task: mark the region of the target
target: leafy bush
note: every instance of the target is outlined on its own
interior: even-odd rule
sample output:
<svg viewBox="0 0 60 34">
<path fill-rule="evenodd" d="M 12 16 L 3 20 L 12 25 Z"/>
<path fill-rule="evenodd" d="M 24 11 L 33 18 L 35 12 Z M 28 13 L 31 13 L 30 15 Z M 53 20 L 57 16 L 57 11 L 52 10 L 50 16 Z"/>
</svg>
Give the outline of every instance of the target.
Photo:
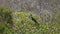
<svg viewBox="0 0 60 34">
<path fill-rule="evenodd" d="M 56 19 L 51 23 L 50 21 L 45 23 L 42 23 L 39 20 L 42 20 L 39 17 L 32 13 L 30 13 L 31 12 L 27 13 L 27 12 L 15 11 L 14 13 L 12 10 L 9 9 L 10 8 L 0 7 L 0 34 L 60 34 L 60 21 L 59 20 L 60 20 L 60 18 L 59 18 L 60 16 L 58 16 L 57 15 L 55 16 L 53 15 L 54 19 Z M 32 18 L 34 18 L 32 19 Z M 35 19 L 33 20 L 33 19 Z M 34 21 L 35 20 L 35 21 Z"/>
<path fill-rule="evenodd" d="M 12 27 L 11 25 L 13 24 L 12 16 L 12 12 L 9 8 L 5 7 L 5 9 L 2 5 L 0 8 L 0 34 L 6 34 L 11 32 L 9 31 L 13 28 Z"/>
</svg>

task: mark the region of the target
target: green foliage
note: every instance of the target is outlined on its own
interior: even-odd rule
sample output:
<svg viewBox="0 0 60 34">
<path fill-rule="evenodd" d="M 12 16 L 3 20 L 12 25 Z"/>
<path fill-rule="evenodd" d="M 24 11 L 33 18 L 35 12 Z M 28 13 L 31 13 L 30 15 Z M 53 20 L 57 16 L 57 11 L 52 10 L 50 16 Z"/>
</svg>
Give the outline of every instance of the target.
<svg viewBox="0 0 60 34">
<path fill-rule="evenodd" d="M 52 23 L 49 21 L 45 23 L 41 23 L 39 20 L 41 19 L 34 14 L 32 13 L 23 12 L 19 11 L 12 12 L 9 8 L 0 7 L 0 34 L 60 34 L 60 20 L 59 22 L 60 18 L 59 19 L 60 16 L 58 15 L 53 15 L 54 20 L 55 19 Z M 31 14 L 32 14 L 32 16 L 37 22 L 37 23 L 33 21 L 30 17 Z M 39 25 L 36 24 L 39 23 Z"/>
<path fill-rule="evenodd" d="M 6 34 L 11 33 L 9 32 L 11 28 L 12 29 L 11 25 L 13 24 L 12 17 L 12 12 L 9 8 L 1 6 L 0 9 L 0 34 Z"/>
<path fill-rule="evenodd" d="M 12 22 L 12 12 L 9 8 L 5 7 L 5 8 L 1 6 L 0 9 L 0 21 L 3 22 L 12 24 L 13 20 Z"/>
</svg>

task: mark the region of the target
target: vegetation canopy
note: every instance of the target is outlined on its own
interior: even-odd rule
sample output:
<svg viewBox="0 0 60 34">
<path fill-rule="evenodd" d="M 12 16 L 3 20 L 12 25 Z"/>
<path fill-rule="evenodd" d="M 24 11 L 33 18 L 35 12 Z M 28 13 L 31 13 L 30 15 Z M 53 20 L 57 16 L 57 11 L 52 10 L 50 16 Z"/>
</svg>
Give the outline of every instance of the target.
<svg viewBox="0 0 60 34">
<path fill-rule="evenodd" d="M 20 11 L 13 11 L 9 8 L 4 7 L 0 7 L 0 34 L 60 34 L 60 20 L 59 22 L 60 18 L 59 19 L 60 16 L 56 15 L 53 15 L 53 16 L 55 20 L 52 22 L 49 21 L 44 23 L 40 22 L 41 18 L 40 18 L 36 15 L 30 12 L 29 13 Z"/>
</svg>

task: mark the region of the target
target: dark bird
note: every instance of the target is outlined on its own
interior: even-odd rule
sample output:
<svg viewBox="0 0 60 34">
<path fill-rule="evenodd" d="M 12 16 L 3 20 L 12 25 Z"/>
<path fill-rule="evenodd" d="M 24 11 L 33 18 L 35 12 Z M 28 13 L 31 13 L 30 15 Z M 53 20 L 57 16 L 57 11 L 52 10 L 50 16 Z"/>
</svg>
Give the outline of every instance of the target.
<svg viewBox="0 0 60 34">
<path fill-rule="evenodd" d="M 39 24 L 36 20 L 32 15 L 32 13 L 30 16 L 31 20 L 35 22 L 37 24 Z"/>
</svg>

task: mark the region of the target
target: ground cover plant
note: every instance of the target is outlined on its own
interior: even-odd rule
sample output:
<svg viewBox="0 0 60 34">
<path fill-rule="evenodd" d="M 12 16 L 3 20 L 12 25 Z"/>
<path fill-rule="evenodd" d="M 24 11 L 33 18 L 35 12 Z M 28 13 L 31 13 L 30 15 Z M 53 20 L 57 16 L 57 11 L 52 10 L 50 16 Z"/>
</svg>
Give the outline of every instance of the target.
<svg viewBox="0 0 60 34">
<path fill-rule="evenodd" d="M 29 13 L 20 11 L 13 11 L 10 9 L 6 7 L 0 7 L 0 34 L 60 34 L 60 16 L 59 15 L 55 15 L 54 13 L 53 18 L 54 18 L 53 22 L 51 22 L 49 21 L 44 23 L 40 22 L 41 18 L 40 18 L 36 15 L 30 12 Z"/>
</svg>

